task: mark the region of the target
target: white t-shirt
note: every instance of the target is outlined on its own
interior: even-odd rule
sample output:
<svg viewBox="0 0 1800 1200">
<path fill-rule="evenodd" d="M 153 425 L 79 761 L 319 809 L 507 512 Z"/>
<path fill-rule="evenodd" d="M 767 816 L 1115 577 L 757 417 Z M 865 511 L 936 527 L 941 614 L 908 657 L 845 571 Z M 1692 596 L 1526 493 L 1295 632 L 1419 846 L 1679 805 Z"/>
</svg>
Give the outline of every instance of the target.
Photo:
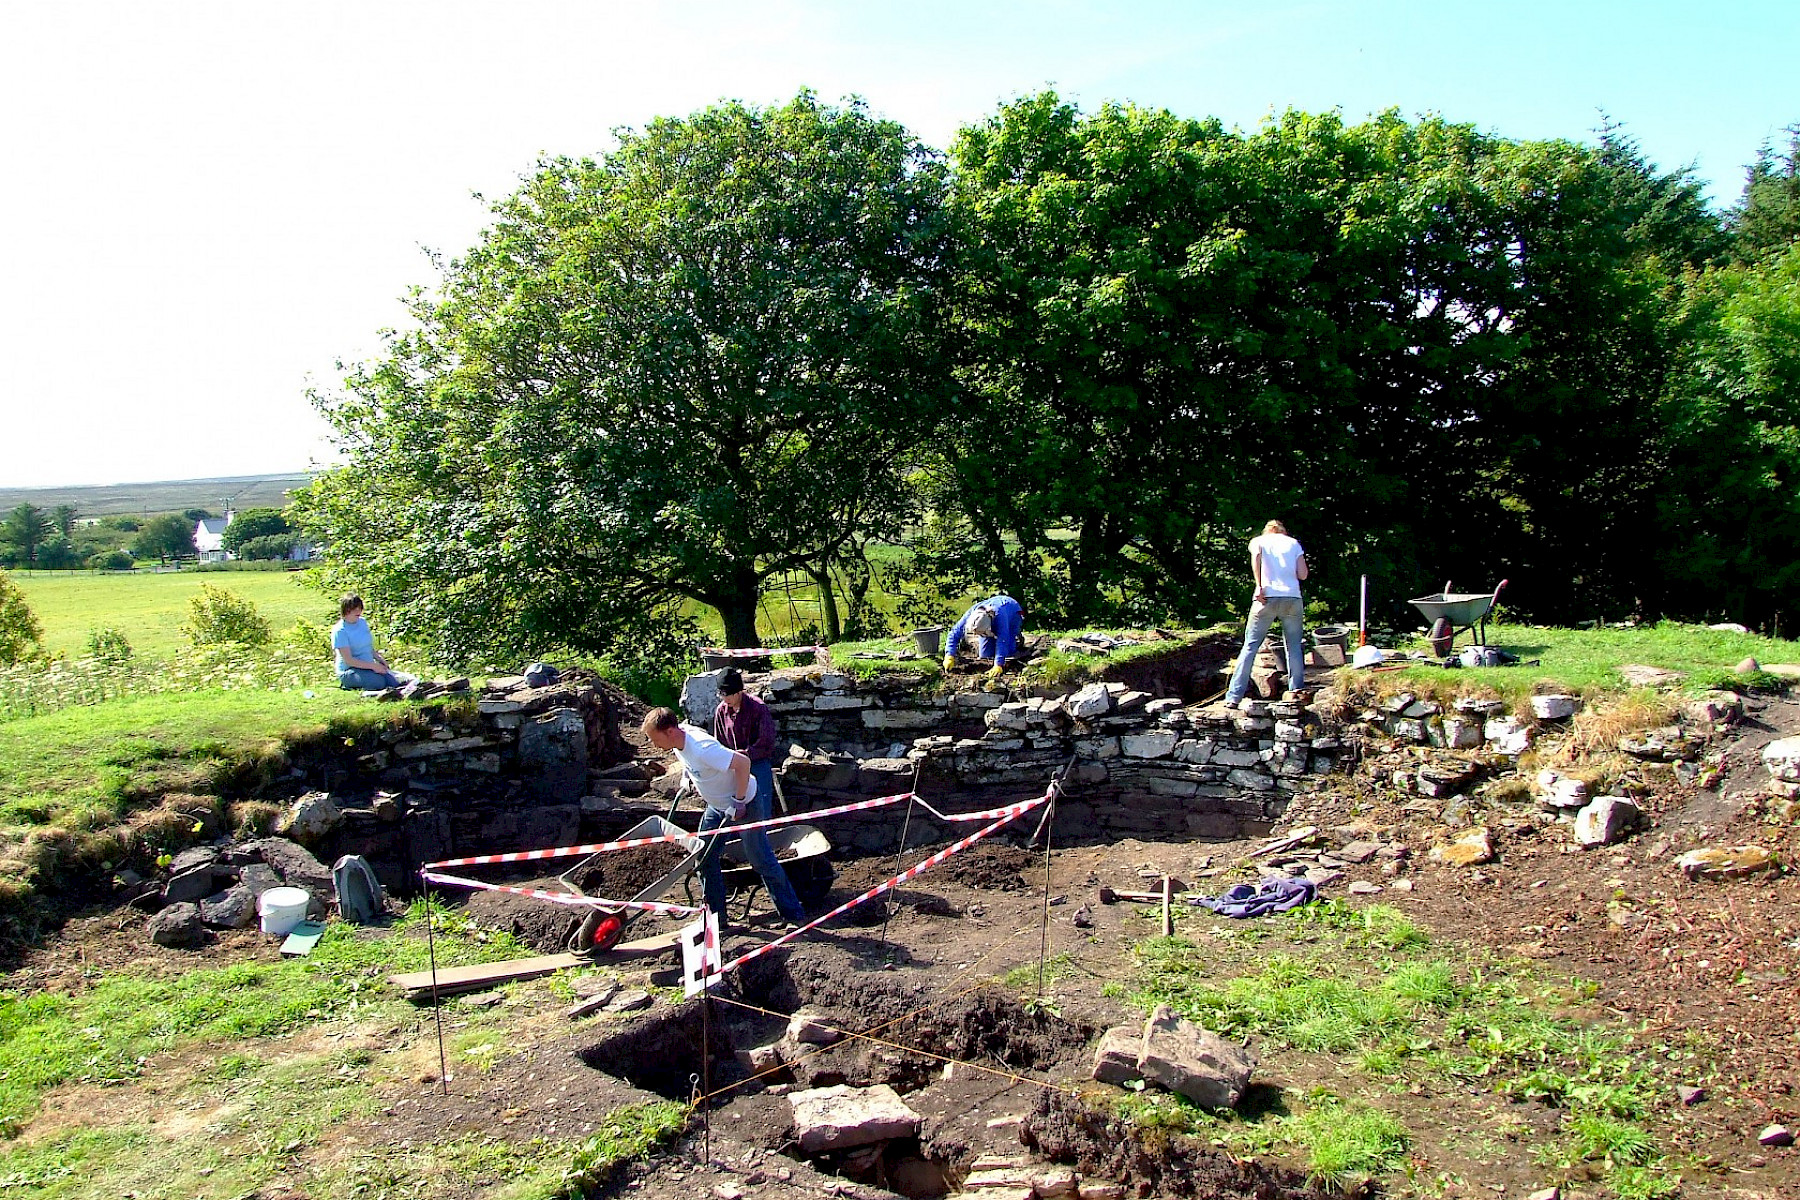
<svg viewBox="0 0 1800 1200">
<path fill-rule="evenodd" d="M 732 809 L 735 786 L 730 770 L 734 752 L 697 726 L 685 723 L 679 726 L 685 736 L 685 744 L 674 751 L 693 784 L 709 807 L 725 811 Z M 756 796 L 756 780 L 753 774 L 749 779 L 745 797 L 747 801 Z"/>
<path fill-rule="evenodd" d="M 1304 552 L 1297 540 L 1286 535 L 1265 533 L 1252 540 L 1248 545 L 1252 554 L 1261 553 L 1264 595 L 1271 597 L 1297 597 L 1301 595 L 1300 584 L 1297 574 L 1298 563 Z"/>
</svg>

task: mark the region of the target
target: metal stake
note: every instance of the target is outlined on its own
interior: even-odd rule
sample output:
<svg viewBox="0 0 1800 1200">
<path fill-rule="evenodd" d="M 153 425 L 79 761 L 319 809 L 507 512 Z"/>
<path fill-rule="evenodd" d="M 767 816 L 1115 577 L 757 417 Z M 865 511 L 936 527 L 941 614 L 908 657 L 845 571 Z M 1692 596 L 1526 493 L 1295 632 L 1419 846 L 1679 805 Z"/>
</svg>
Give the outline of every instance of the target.
<svg viewBox="0 0 1800 1200">
<path fill-rule="evenodd" d="M 909 793 L 907 810 L 903 822 L 903 827 L 890 876 L 897 876 L 900 872 L 900 865 L 906 844 L 910 826 L 910 821 L 917 798 L 916 794 L 922 762 L 916 762 L 914 777 Z M 888 899 L 884 901 L 884 917 L 879 942 L 885 947 L 888 925 L 894 910 L 899 904 L 898 888 L 896 885 Z"/>
<path fill-rule="evenodd" d="M 440 1060 L 440 1081 L 443 1094 L 448 1097 L 447 1075 L 447 1060 L 438 983 L 438 972 L 435 957 L 434 915 L 432 911 L 432 899 L 429 883 L 424 878 L 424 870 L 420 869 L 428 937 L 428 948 L 432 985 L 432 1002 Z"/>
<path fill-rule="evenodd" d="M 1065 768 L 1052 782 L 1046 812 L 1034 839 L 1041 833 L 1044 839 L 1044 869 L 1045 873 L 1040 944 L 1040 959 L 1037 986 L 1038 997 L 1042 999 L 1046 971 L 1050 900 L 1051 896 L 1051 824 Z"/>
</svg>

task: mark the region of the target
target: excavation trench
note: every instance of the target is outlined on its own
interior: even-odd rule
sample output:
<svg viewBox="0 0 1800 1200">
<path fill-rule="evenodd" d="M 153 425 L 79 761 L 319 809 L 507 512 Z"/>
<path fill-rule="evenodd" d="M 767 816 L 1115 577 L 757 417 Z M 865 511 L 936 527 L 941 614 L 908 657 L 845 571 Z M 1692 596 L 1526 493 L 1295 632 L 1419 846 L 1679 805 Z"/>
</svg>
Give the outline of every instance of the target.
<svg viewBox="0 0 1800 1200">
<path fill-rule="evenodd" d="M 996 984 L 946 996 L 941 978 L 916 969 L 882 970 L 887 959 L 873 942 L 812 945 L 752 961 L 718 992 L 706 1011 L 695 1000 L 647 1014 L 578 1053 L 588 1067 L 675 1100 L 688 1101 L 700 1093 L 703 1074 L 712 1095 L 712 1121 L 761 1144 L 842 1177 L 919 1198 L 937 1197 L 959 1186 L 977 1155 L 1035 1150 L 1045 1160 L 1076 1165 L 1087 1177 L 1127 1182 L 1137 1194 L 1203 1195 L 1232 1200 L 1273 1200 L 1310 1195 L 1292 1173 L 1242 1163 L 1208 1146 L 1135 1129 L 1071 1094 L 1099 1030 L 1094 1025 L 1035 1006 Z M 785 1091 L 838 1085 L 890 1085 L 922 1118 L 920 1134 L 818 1155 L 801 1155 Z M 784 1040 L 790 1015 L 802 1009 L 833 1029 L 870 1033 L 823 1047 Z M 752 1079 L 748 1051 L 780 1042 L 783 1067 Z"/>
</svg>

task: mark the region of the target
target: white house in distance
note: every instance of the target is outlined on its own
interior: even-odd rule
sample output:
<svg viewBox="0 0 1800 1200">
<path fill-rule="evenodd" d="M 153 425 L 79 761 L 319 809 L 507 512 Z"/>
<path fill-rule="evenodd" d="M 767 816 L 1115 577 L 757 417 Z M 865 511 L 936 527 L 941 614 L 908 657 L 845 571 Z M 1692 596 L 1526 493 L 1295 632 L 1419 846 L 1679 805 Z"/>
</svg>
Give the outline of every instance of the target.
<svg viewBox="0 0 1800 1200">
<path fill-rule="evenodd" d="M 193 538 L 199 560 L 203 562 L 222 562 L 231 560 L 234 556 L 223 548 L 223 535 L 235 514 L 228 509 L 224 517 L 203 519 L 197 522 Z"/>
</svg>

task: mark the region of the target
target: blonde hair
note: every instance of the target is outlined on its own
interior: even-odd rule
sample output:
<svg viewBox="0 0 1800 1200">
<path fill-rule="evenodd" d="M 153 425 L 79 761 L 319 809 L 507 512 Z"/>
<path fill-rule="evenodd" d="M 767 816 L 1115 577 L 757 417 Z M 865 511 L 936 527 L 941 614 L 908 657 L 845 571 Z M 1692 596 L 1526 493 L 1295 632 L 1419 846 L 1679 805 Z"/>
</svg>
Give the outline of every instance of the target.
<svg viewBox="0 0 1800 1200">
<path fill-rule="evenodd" d="M 641 730 L 645 737 L 649 737 L 653 732 L 675 728 L 679 723 L 679 717 L 668 707 L 658 707 L 650 710 L 643 719 Z"/>
<path fill-rule="evenodd" d="M 1263 530 L 1264 534 L 1277 534 L 1286 535 L 1288 532 L 1283 522 L 1279 520 L 1270 520 L 1265 525 Z"/>
</svg>

